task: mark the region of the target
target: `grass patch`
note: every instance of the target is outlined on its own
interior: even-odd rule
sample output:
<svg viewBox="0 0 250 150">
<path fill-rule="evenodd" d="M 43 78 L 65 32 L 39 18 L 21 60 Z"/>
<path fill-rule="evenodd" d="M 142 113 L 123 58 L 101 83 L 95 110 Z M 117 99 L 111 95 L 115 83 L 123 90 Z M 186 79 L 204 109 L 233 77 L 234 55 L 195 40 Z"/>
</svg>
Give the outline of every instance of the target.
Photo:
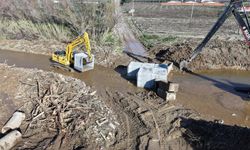
<svg viewBox="0 0 250 150">
<path fill-rule="evenodd" d="M 17 21 L 11 20 L 1 20 L 0 23 L 0 33 L 0 38 L 3 39 L 24 39 L 29 40 L 44 39 L 44 40 L 48 39 L 52 39 L 60 41 L 64 41 L 73 37 L 72 33 L 70 31 L 67 27 L 53 23 L 35 23 L 31 21 L 27 20 L 15 20 Z"/>
<path fill-rule="evenodd" d="M 99 44 L 101 45 L 110 47 L 113 51 L 118 52 L 122 52 L 122 44 L 119 38 L 114 32 L 110 31 L 106 31 L 102 36 L 100 39 Z"/>
<path fill-rule="evenodd" d="M 167 36 L 161 35 L 163 36 L 151 34 L 144 34 L 139 37 L 139 38 L 141 42 L 142 42 L 145 47 L 149 49 L 155 46 L 155 45 L 162 44 L 170 44 L 176 41 L 177 39 L 177 37 L 171 36 Z"/>
</svg>

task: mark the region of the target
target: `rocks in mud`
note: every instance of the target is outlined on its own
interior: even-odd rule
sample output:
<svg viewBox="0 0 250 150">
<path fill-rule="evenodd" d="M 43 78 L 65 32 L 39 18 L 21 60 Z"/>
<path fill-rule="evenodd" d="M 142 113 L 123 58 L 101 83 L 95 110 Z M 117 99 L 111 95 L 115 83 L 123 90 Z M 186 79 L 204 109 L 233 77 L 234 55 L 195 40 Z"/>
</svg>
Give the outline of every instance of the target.
<svg viewBox="0 0 250 150">
<path fill-rule="evenodd" d="M 148 89 L 156 89 L 158 96 L 159 96 L 165 100 L 175 100 L 176 98 L 176 94 L 178 90 L 180 84 L 168 82 L 168 75 L 172 69 L 173 67 L 173 63 L 168 64 L 170 65 L 162 64 L 145 63 L 137 62 L 130 62 L 127 69 L 127 77 L 131 79 L 136 79 L 137 85 L 139 87 L 145 88 Z"/>
<path fill-rule="evenodd" d="M 165 91 L 177 93 L 179 90 L 179 84 L 174 82 L 157 81 L 157 88 L 158 88 Z"/>
<path fill-rule="evenodd" d="M 176 100 L 176 93 L 172 93 L 167 91 L 164 91 L 160 89 L 157 89 L 157 95 L 165 100 L 169 101 L 173 101 Z"/>
<path fill-rule="evenodd" d="M 178 83 L 170 82 L 169 81 L 168 88 L 169 93 L 170 92 L 174 92 L 174 93 L 178 92 L 179 88 L 179 84 Z"/>
<path fill-rule="evenodd" d="M 119 125 L 115 115 L 113 113 L 96 94 L 96 92 L 92 90 L 81 81 L 76 79 L 53 73 L 49 73 L 41 71 L 33 71 L 26 74 L 20 81 L 17 97 L 21 99 L 27 99 L 27 102 L 19 109 L 26 113 L 27 118 L 22 127 L 23 136 L 30 137 L 25 139 L 25 143 L 19 145 L 19 149 L 24 149 L 37 147 L 41 144 L 45 144 L 45 147 L 50 149 L 61 148 L 74 149 L 77 147 L 87 147 L 90 145 L 96 147 L 107 147 L 115 143 L 115 134 Z"/>
</svg>

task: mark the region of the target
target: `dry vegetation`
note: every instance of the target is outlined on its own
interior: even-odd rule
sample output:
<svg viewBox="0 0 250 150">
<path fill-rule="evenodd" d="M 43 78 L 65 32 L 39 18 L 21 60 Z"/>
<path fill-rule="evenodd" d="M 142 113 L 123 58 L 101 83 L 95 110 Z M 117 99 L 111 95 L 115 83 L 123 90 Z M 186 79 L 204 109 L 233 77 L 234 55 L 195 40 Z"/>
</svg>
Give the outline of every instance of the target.
<svg viewBox="0 0 250 150">
<path fill-rule="evenodd" d="M 114 16 L 114 12 L 115 10 L 113 1 L 105 1 L 99 2 L 76 0 L 72 1 L 66 0 L 24 0 L 20 1 L 10 0 L 0 0 L 0 31 L 2 39 L 24 39 L 28 40 L 45 39 L 53 39 L 61 41 L 65 41 L 69 40 L 77 35 L 82 32 L 87 31 L 91 34 L 91 38 L 95 40 L 100 40 L 105 32 L 109 31 L 114 27 L 116 18 Z"/>
</svg>

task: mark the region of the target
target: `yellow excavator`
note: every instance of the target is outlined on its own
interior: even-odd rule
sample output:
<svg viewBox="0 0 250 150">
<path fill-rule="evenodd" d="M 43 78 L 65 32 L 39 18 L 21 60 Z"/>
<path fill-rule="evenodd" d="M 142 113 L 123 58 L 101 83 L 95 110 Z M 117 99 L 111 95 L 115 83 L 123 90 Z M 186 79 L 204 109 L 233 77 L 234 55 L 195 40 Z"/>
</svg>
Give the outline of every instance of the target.
<svg viewBox="0 0 250 150">
<path fill-rule="evenodd" d="M 72 71 L 76 70 L 80 72 L 82 72 L 94 69 L 94 55 L 91 54 L 91 49 L 89 37 L 87 32 L 84 32 L 84 33 L 80 35 L 70 43 L 67 45 L 66 50 L 58 50 L 53 53 L 51 58 L 52 62 L 51 66 L 72 72 Z M 77 52 L 76 53 L 75 48 L 81 45 L 85 45 L 86 51 L 87 52 Z"/>
</svg>

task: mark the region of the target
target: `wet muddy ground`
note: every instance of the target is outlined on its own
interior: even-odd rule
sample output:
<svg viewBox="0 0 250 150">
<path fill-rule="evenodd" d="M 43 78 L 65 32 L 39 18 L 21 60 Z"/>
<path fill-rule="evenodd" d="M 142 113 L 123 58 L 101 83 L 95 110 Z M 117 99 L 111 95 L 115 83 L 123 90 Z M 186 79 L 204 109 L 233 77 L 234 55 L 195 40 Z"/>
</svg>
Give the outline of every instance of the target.
<svg viewBox="0 0 250 150">
<path fill-rule="evenodd" d="M 71 73 L 55 69 L 49 67 L 50 62 L 48 56 L 21 53 L 1 50 L 0 61 L 1 63 L 5 62 L 9 65 L 18 67 L 35 68 L 55 72 L 80 79 L 97 91 L 98 96 L 118 115 L 117 118 L 120 124 L 116 137 L 117 142 L 108 149 L 143 149 L 147 148 L 156 149 L 177 149 L 216 148 L 221 147 L 225 149 L 230 148 L 238 147 L 237 142 L 230 145 L 224 144 L 236 141 L 240 142 L 242 137 L 248 137 L 248 129 L 232 125 L 249 126 L 248 116 L 250 110 L 247 99 L 244 99 L 246 95 L 237 93 L 233 89 L 234 85 L 243 84 L 249 84 L 249 72 L 203 72 L 195 74 L 181 73 L 172 73 L 170 80 L 180 83 L 180 91 L 177 95 L 177 101 L 172 103 L 163 102 L 154 92 L 151 92 L 135 87 L 133 83 L 125 79 L 126 67 L 121 65 L 115 69 L 106 68 L 96 65 L 94 70 L 83 73 Z M 6 81 L 1 83 L 7 83 L 11 89 L 17 83 L 19 76 L 10 72 Z M 2 125 L 13 112 L 10 112 L 0 119 L 2 119 Z M 1 94 L 2 99 L 6 99 L 6 94 Z M 232 135 L 239 137 L 237 140 L 233 139 Z M 240 145 L 243 149 L 249 145 Z M 208 139 L 207 134 L 214 135 Z M 219 132 L 221 138 L 217 138 Z M 228 125 L 221 125 L 222 122 Z M 11 76 L 16 78 L 11 80 Z M 242 132 L 247 133 L 242 136 Z M 6 76 L 3 72 L 1 75 Z M 210 122 L 204 120 L 212 120 Z M 218 131 L 215 134 L 214 130 Z M 17 104 L 15 108 L 20 105 Z M 203 118 L 203 120 L 198 119 Z"/>
<path fill-rule="evenodd" d="M 41 82 L 50 83 L 54 81 L 47 79 L 47 74 L 43 71 L 48 71 L 61 74 L 67 76 L 62 77 L 70 76 L 81 80 L 98 93 L 94 96 L 99 96 L 104 103 L 116 114 L 119 126 L 115 134 L 115 141 L 104 148 L 109 149 L 221 149 L 249 149 L 249 142 L 250 132 L 249 128 L 250 123 L 249 119 L 250 111 L 249 98 L 247 93 L 236 92 L 235 87 L 250 87 L 250 72 L 244 71 L 221 71 L 189 73 L 172 72 L 170 79 L 180 84 L 180 90 L 177 94 L 177 100 L 173 102 L 167 102 L 158 97 L 153 91 L 149 91 L 136 87 L 133 81 L 126 80 L 126 66 L 130 59 L 119 59 L 126 55 L 110 58 L 114 55 L 104 54 L 100 54 L 104 64 L 110 61 L 112 67 L 104 67 L 99 65 L 95 65 L 95 69 L 84 73 L 75 72 L 71 73 L 55 69 L 50 67 L 50 63 L 49 56 L 31 54 L 9 51 L 0 50 L 0 63 L 6 63 L 12 67 L 0 67 L 1 83 L 0 96 L 1 108 L 5 111 L 0 116 L 0 125 L 2 126 L 11 115 L 13 111 L 22 105 L 21 101 L 16 101 L 15 94 L 23 76 L 30 75 L 27 81 L 36 81 L 30 80 L 30 76 L 37 76 L 41 77 Z M 144 11 L 135 17 L 157 17 L 153 19 L 139 21 L 139 25 L 145 25 L 144 30 L 160 29 L 160 31 L 148 31 L 148 33 L 154 33 L 161 32 L 169 21 L 176 24 L 170 26 L 178 28 L 171 28 L 166 32 L 173 31 L 173 33 L 180 30 L 179 35 L 194 37 L 193 31 L 199 31 L 197 28 L 209 26 L 213 20 L 212 16 L 218 15 L 218 9 L 212 13 L 206 14 L 214 9 L 208 9 L 203 12 L 207 21 L 204 25 L 194 20 L 195 24 L 189 34 L 181 32 L 191 27 L 182 28 L 189 20 L 185 11 L 180 17 L 183 21 L 173 20 L 172 13 L 164 12 L 171 20 L 160 18 L 164 16 L 162 12 L 157 13 L 158 9 L 153 5 L 147 8 L 156 12 L 149 15 Z M 215 65 L 232 66 L 250 66 L 242 58 L 248 54 L 247 47 L 244 52 L 238 54 L 237 49 L 243 48 L 235 46 L 235 43 L 228 45 L 224 43 L 216 42 L 211 47 L 211 49 L 208 61 L 200 58 L 194 64 L 194 70 L 207 69 L 201 67 L 212 62 L 216 62 Z M 190 45 L 184 44 L 175 45 L 171 48 L 167 47 L 155 47 L 148 51 L 151 57 L 159 62 L 170 61 L 179 62 L 180 57 L 190 53 L 194 45 Z M 41 135 L 42 141 L 34 145 L 35 149 L 39 149 L 44 146 L 49 146 L 54 150 L 53 143 L 56 148 L 63 146 L 66 148 L 77 145 L 76 149 L 96 149 L 92 135 L 89 139 L 88 144 L 85 141 L 78 143 L 82 138 L 62 135 L 53 142 L 45 136 Z M 131 34 L 123 37 L 128 50 L 133 51 L 138 48 L 142 50 L 136 54 L 145 55 L 144 47 Z M 27 100 L 32 100 L 29 95 L 37 95 L 38 91 L 32 92 L 27 92 L 26 88 L 32 90 L 26 86 L 23 86 L 21 94 L 26 94 Z M 218 47 L 222 47 L 220 51 L 223 55 L 220 57 L 213 57 L 219 54 L 211 52 Z M 31 141 L 31 143 L 37 141 L 26 137 L 25 141 Z M 229 33 L 234 25 L 230 24 L 230 28 L 224 32 Z M 228 54 L 233 54 L 231 61 L 225 61 L 229 58 Z M 119 32 L 126 34 L 128 27 Z M 31 68 L 30 70 L 24 69 L 16 69 L 16 67 Z M 198 36 L 202 36 L 207 30 L 202 31 Z M 47 73 L 51 76 L 57 77 L 52 73 Z M 241 60 L 238 64 L 234 64 L 237 60 Z M 160 7 L 160 11 L 164 10 L 164 7 Z M 41 71 L 34 70 L 34 68 L 41 69 Z M 57 88 L 64 88 L 63 84 Z M 58 81 L 53 84 L 63 83 Z M 199 13 L 193 16 L 199 17 Z M 232 33 L 236 36 L 236 31 Z M 228 48 L 233 46 L 233 50 Z M 67 89 L 72 93 L 72 89 Z M 176 11 L 174 8 L 169 10 Z M 106 139 L 101 137 L 102 141 Z M 29 132 L 37 131 L 36 129 Z M 27 73 L 31 70 L 31 74 Z M 153 24 L 156 23 L 157 27 Z M 95 124 L 94 120 L 91 121 Z"/>
<path fill-rule="evenodd" d="M 177 96 L 176 104 L 180 104 L 188 108 L 196 111 L 206 118 L 214 120 L 223 120 L 227 124 L 235 124 L 243 126 L 250 126 L 250 122 L 249 118 L 250 112 L 250 98 L 248 93 L 238 92 L 234 89 L 240 87 L 250 88 L 250 72 L 230 71 L 211 71 L 209 72 L 192 73 L 178 74 L 174 74 L 173 81 L 180 83 L 180 90 Z"/>
<path fill-rule="evenodd" d="M 234 88 L 237 87 L 250 87 L 250 72 L 242 71 L 241 72 L 235 71 L 214 71 L 215 72 L 187 73 L 175 73 L 171 74 L 171 80 L 180 83 L 180 91 L 177 95 L 177 99 L 176 104 L 192 109 L 211 120 L 216 119 L 220 119 L 231 125 L 236 124 L 244 126 L 250 126 L 250 121 L 248 120 L 250 113 L 250 107 L 247 94 L 236 92 Z M 126 72 L 126 67 L 118 67 L 114 70 L 96 65 L 94 70 L 84 73 L 71 73 L 55 69 L 50 67 L 49 57 L 40 55 L 28 54 L 6 51 L 1 51 L 0 62 L 6 61 L 8 65 L 14 65 L 18 67 L 35 68 L 56 72 L 83 80 L 88 85 L 96 89 L 101 95 L 105 95 L 107 90 L 116 91 L 125 93 L 129 92 L 136 93 L 143 91 L 143 89 L 137 88 L 133 85 L 133 83 L 123 78 Z"/>
</svg>

